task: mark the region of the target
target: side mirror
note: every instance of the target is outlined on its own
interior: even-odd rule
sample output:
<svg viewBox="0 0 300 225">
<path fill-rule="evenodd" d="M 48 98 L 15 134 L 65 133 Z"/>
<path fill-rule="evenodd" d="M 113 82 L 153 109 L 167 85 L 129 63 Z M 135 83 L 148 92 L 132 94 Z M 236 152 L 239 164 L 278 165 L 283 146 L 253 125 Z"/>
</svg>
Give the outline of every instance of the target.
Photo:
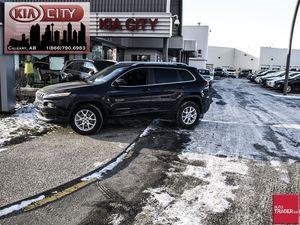
<svg viewBox="0 0 300 225">
<path fill-rule="evenodd" d="M 126 86 L 127 84 L 127 82 L 123 79 L 117 79 L 113 84 L 114 87 Z"/>
</svg>

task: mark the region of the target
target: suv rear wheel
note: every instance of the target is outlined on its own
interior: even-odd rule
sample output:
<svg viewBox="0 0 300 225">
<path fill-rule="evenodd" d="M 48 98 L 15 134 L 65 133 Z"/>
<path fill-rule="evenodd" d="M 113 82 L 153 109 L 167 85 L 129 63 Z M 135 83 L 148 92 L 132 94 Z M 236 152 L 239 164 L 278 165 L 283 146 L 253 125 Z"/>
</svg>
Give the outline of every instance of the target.
<svg viewBox="0 0 300 225">
<path fill-rule="evenodd" d="M 89 105 L 85 105 L 81 106 L 75 110 L 71 119 L 71 126 L 73 130 L 79 134 L 84 135 L 91 135 L 96 133 L 101 129 L 103 122 L 103 116 L 101 112 L 98 108 L 93 105 L 87 104 Z"/>
<path fill-rule="evenodd" d="M 183 128 L 191 128 L 195 126 L 198 122 L 200 117 L 200 110 L 197 104 L 193 103 L 195 102 L 187 101 L 189 102 L 184 102 L 179 108 L 177 112 L 176 121 L 179 126 Z"/>
</svg>

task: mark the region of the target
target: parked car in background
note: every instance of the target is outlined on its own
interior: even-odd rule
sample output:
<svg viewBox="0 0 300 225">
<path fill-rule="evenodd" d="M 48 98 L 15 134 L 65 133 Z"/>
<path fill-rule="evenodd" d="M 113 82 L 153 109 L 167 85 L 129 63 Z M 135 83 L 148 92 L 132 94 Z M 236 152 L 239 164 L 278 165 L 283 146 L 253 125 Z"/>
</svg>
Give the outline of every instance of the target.
<svg viewBox="0 0 300 225">
<path fill-rule="evenodd" d="M 263 86 L 267 86 L 267 82 L 270 81 L 274 80 L 278 78 L 280 79 L 285 77 L 286 72 L 284 71 L 277 71 L 279 72 L 272 73 L 262 77 L 261 79 L 261 83 Z M 300 73 L 300 72 L 290 72 L 289 75 L 289 77 L 291 77 Z"/>
<path fill-rule="evenodd" d="M 268 85 L 267 84 L 267 81 L 271 80 L 277 77 L 280 77 L 285 75 L 285 71 L 279 71 L 277 72 L 272 73 L 256 78 L 258 79 L 258 83 L 260 83 L 264 86 Z"/>
<path fill-rule="evenodd" d="M 222 77 L 226 76 L 226 74 L 223 68 L 217 67 L 219 68 L 215 68 L 214 71 L 214 76 L 218 76 Z"/>
<path fill-rule="evenodd" d="M 292 92 L 296 92 L 300 91 L 299 88 L 300 88 L 299 83 L 300 85 L 300 76 L 299 72 L 291 72 L 289 76 L 289 80 L 287 92 L 289 93 Z M 282 90 L 283 90 L 284 83 L 285 79 L 285 76 L 280 76 L 282 77 L 277 77 L 271 80 L 267 81 L 267 86 L 275 89 Z"/>
<path fill-rule="evenodd" d="M 110 118 L 130 116 L 135 118 L 138 115 L 150 114 L 157 118 L 163 118 L 175 121 L 180 127 L 189 128 L 194 127 L 208 110 L 210 105 L 210 92 L 209 83 L 199 74 L 197 69 L 183 64 L 171 63 L 131 63 L 118 63 L 99 72 L 84 81 L 70 82 L 49 86 L 39 90 L 36 94 L 36 98 L 35 105 L 38 111 L 38 118 L 48 122 L 59 122 L 70 123 L 72 128 L 78 133 L 84 135 L 90 135 L 99 131 L 104 123 Z"/>
<path fill-rule="evenodd" d="M 250 81 L 255 81 L 256 78 L 260 77 L 273 73 L 277 72 L 277 70 L 266 70 L 268 71 L 263 71 L 256 73 L 252 75 L 248 78 Z"/>
<path fill-rule="evenodd" d="M 226 73 L 227 77 L 234 78 L 238 77 L 237 76 L 236 70 L 234 69 L 233 69 L 229 68 L 231 69 L 227 69 Z"/>
<path fill-rule="evenodd" d="M 81 60 L 73 59 L 75 60 L 70 60 L 66 62 L 64 67 L 61 72 L 61 77 L 62 81 L 66 82 L 71 81 L 76 81 L 88 79 L 88 78 L 102 70 L 108 67 L 116 64 L 116 62 L 115 61 L 103 60 L 93 60 L 85 59 Z"/>
<path fill-rule="evenodd" d="M 211 70 L 203 69 L 199 69 L 198 71 L 204 78 L 210 82 L 213 80 L 214 80 L 214 75 L 209 71 Z"/>
<path fill-rule="evenodd" d="M 239 78 L 247 78 L 251 73 L 252 75 L 252 70 L 241 70 L 241 72 L 239 74 Z"/>
<path fill-rule="evenodd" d="M 296 92 L 300 92 L 300 73 L 289 78 L 288 80 L 287 93 Z M 279 90 L 282 91 L 283 91 L 284 87 L 284 79 L 276 81 L 275 80 L 275 84 L 274 88 Z"/>
</svg>

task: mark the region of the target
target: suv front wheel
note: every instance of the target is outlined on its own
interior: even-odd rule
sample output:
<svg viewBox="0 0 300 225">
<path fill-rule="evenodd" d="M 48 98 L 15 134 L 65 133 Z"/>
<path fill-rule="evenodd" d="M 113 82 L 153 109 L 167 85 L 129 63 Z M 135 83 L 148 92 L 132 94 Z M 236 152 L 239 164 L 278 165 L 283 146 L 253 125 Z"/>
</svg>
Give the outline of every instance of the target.
<svg viewBox="0 0 300 225">
<path fill-rule="evenodd" d="M 187 128 L 188 129 L 194 127 L 198 123 L 200 116 L 200 110 L 198 106 L 198 105 L 193 102 L 187 101 L 189 102 L 184 102 L 179 108 L 177 112 L 176 119 L 177 124 L 181 127 L 183 128 Z"/>
<path fill-rule="evenodd" d="M 73 130 L 79 134 L 84 135 L 91 135 L 96 133 L 101 129 L 103 122 L 103 116 L 101 112 L 98 108 L 93 105 L 88 104 L 79 107 L 75 110 L 72 116 L 71 121 L 71 126 Z"/>
</svg>

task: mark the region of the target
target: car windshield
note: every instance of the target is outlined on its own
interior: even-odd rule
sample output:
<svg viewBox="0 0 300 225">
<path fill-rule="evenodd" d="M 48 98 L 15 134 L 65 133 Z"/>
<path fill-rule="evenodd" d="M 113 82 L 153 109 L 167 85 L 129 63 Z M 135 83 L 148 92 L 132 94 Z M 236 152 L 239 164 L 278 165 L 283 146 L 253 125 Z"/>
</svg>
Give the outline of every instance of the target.
<svg viewBox="0 0 300 225">
<path fill-rule="evenodd" d="M 290 74 L 290 78 L 293 79 L 299 77 L 300 75 L 299 73 L 295 74 Z"/>
<path fill-rule="evenodd" d="M 109 61 L 95 61 L 94 63 L 96 66 L 98 70 L 99 71 L 100 71 L 108 67 L 116 64 L 116 63 Z"/>
<path fill-rule="evenodd" d="M 113 65 L 115 66 L 111 66 L 99 72 L 93 76 L 88 79 L 89 82 L 96 83 L 96 84 L 108 82 L 107 81 L 119 74 L 123 72 L 123 71 L 127 68 L 122 65 Z"/>
<path fill-rule="evenodd" d="M 266 75 L 268 76 L 280 76 L 285 74 L 285 72 L 281 71 L 277 71 L 279 72 L 276 72 L 272 73 Z"/>
<path fill-rule="evenodd" d="M 199 73 L 202 75 L 210 75 L 210 74 L 209 70 L 201 70 L 200 68 Z"/>
</svg>

